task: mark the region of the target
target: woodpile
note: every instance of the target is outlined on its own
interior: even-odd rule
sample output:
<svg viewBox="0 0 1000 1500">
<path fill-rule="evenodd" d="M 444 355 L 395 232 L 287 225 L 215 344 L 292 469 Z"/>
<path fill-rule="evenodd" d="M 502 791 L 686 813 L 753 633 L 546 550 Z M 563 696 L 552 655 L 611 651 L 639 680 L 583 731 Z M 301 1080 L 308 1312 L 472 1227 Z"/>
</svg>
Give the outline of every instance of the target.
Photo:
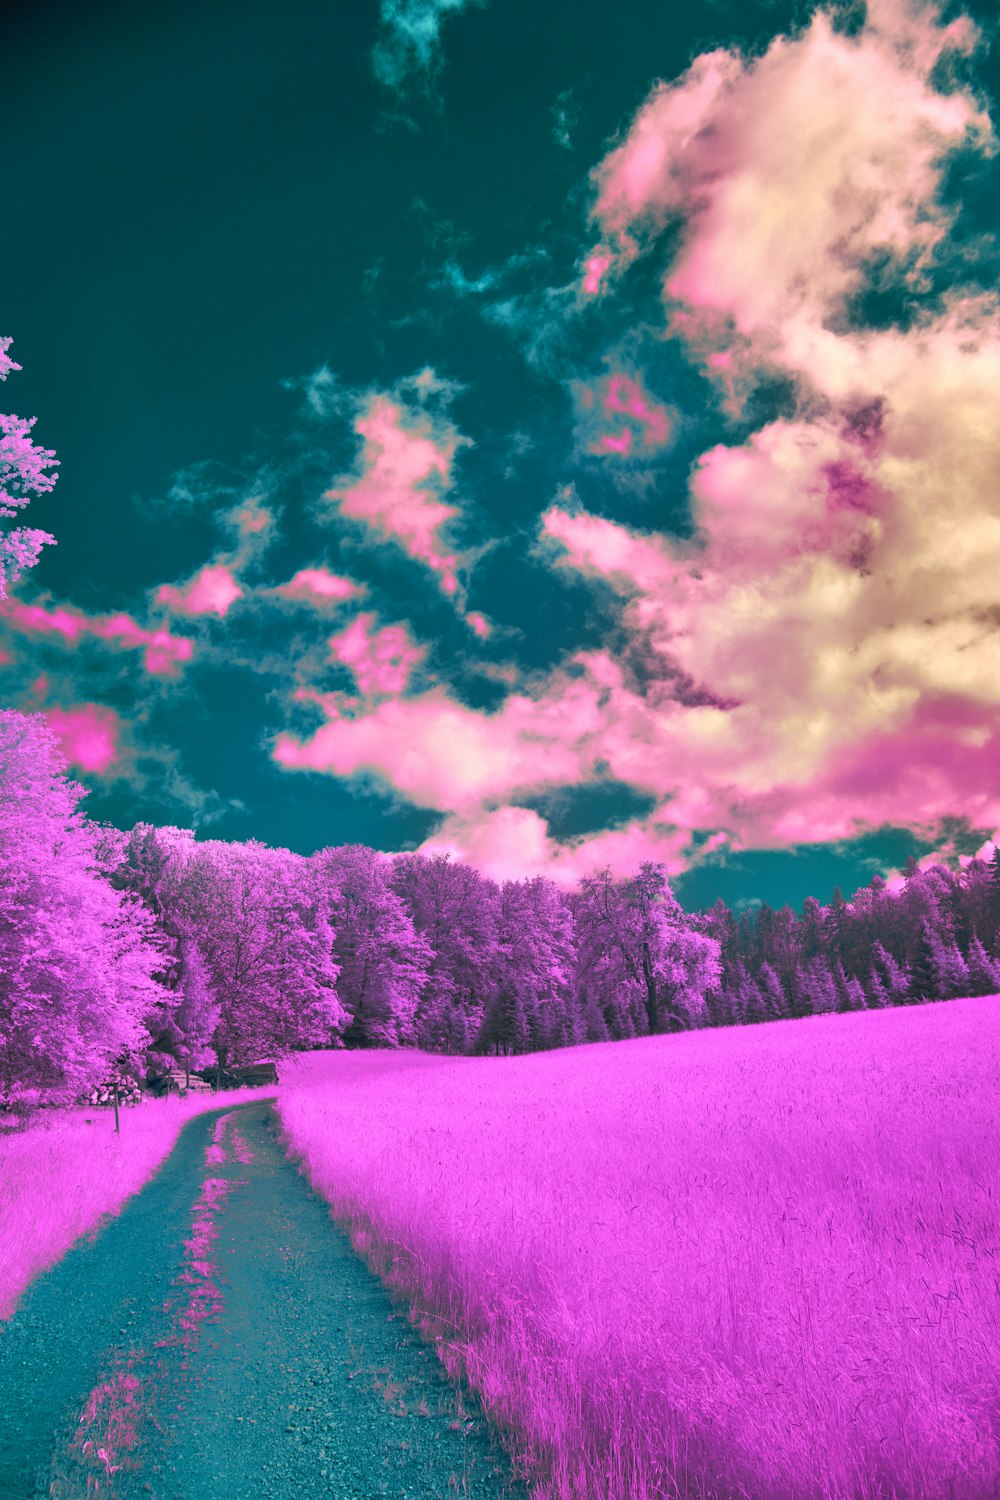
<svg viewBox="0 0 1000 1500">
<path fill-rule="evenodd" d="M 119 1105 L 136 1105 L 142 1102 L 142 1090 L 134 1078 L 124 1075 L 112 1075 L 84 1095 L 80 1102 L 92 1106 L 114 1106 L 115 1085 L 117 1084 Z"/>
<path fill-rule="evenodd" d="M 270 1060 L 249 1065 L 238 1067 L 233 1070 L 240 1084 L 244 1085 L 257 1086 L 278 1082 L 278 1074 L 276 1064 Z"/>
</svg>

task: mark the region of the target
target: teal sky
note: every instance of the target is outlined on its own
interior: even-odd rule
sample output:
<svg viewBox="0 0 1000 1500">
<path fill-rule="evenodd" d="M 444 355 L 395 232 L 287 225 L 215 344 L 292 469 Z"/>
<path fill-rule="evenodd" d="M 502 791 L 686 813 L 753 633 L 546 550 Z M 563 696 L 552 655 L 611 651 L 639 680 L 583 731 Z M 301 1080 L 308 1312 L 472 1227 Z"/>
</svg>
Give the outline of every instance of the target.
<svg viewBox="0 0 1000 1500">
<path fill-rule="evenodd" d="M 984 122 L 997 88 L 985 7 L 978 38 L 940 46 L 945 26 L 973 8 L 838 11 L 821 48 L 812 6 L 743 3 L 581 5 L 409 0 L 75 5 L 38 2 L 6 9 L 0 131 L 17 180 L 0 254 L 11 355 L 24 367 L 3 386 L 3 409 L 39 417 L 35 438 L 59 453 L 60 483 L 27 516 L 57 536 L 0 620 L 3 702 L 50 712 L 96 816 L 126 826 L 141 818 L 301 849 L 358 840 L 392 851 L 435 839 L 497 873 L 574 875 L 596 864 L 666 858 L 685 902 L 824 899 L 929 850 L 971 853 L 1000 825 L 997 698 L 979 654 L 995 651 L 997 502 L 981 481 L 997 450 L 980 397 L 996 367 L 996 159 Z M 857 123 L 851 158 L 787 160 L 776 147 L 797 109 L 854 122 L 850 89 L 883 76 L 891 118 L 883 141 Z M 661 143 L 660 185 L 635 189 L 636 121 L 658 79 L 675 100 L 693 99 L 700 61 L 722 48 L 730 60 L 725 91 L 683 140 L 664 113 L 644 116 Z M 772 250 L 741 249 L 728 182 L 760 191 L 759 222 L 778 224 Z M 378 497 L 386 421 L 417 465 L 406 503 Z M 303 568 L 353 581 L 351 598 L 276 594 Z M 612 262 L 599 288 L 585 291 L 588 257 L 601 244 Z M 206 567 L 241 591 L 229 600 L 193 588 Z M 969 543 L 943 565 L 931 518 Z M 865 202 L 898 193 L 902 233 Z M 155 634 L 191 643 L 189 655 L 157 661 Z M 892 152 L 926 167 L 900 186 Z M 974 455 L 957 475 L 944 433 Z"/>
</svg>

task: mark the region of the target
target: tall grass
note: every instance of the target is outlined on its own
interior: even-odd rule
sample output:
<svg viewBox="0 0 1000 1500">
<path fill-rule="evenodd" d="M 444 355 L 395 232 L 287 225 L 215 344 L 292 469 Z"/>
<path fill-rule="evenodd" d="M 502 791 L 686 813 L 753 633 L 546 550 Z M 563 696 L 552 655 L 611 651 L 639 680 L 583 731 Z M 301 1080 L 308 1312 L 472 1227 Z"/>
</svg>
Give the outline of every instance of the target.
<svg viewBox="0 0 1000 1500">
<path fill-rule="evenodd" d="M 1000 1494 L 1000 1109 L 1000 997 L 609 1044 L 525 1058 L 441 1061 L 352 1054 L 317 1055 L 286 1071 L 278 1103 L 291 1148 L 376 1269 L 410 1298 L 449 1365 L 466 1371 L 543 1500 L 746 1496 L 758 1500 L 985 1500 Z"/>
<path fill-rule="evenodd" d="M 151 1101 L 121 1111 L 121 1134 L 115 1135 L 113 1110 L 81 1107 L 44 1112 L 24 1132 L 0 1134 L 0 1321 L 10 1316 L 31 1278 L 57 1261 L 78 1238 L 94 1230 L 152 1177 L 174 1145 L 183 1125 L 196 1114 L 256 1098 L 273 1097 L 274 1089 L 245 1089 L 225 1093 L 217 1098 L 207 1094 Z"/>
</svg>

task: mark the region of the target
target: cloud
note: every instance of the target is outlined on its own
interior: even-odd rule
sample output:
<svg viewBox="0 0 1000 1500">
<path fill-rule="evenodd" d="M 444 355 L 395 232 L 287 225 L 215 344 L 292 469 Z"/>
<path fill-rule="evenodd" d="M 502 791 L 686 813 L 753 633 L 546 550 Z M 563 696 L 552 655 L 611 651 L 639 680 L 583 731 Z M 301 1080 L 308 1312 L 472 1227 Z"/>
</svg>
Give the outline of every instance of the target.
<svg viewBox="0 0 1000 1500">
<path fill-rule="evenodd" d="M 443 538 L 443 532 L 460 514 L 460 509 L 443 498 L 453 490 L 453 464 L 457 449 L 469 442 L 431 402 L 450 393 L 448 385 L 427 369 L 391 394 L 372 392 L 360 400 L 353 428 L 363 445 L 356 474 L 343 478 L 323 496 L 343 517 L 360 523 L 377 538 L 391 541 L 436 575 L 439 588 L 447 595 L 458 594 L 458 558 Z"/>
<path fill-rule="evenodd" d="M 343 632 L 329 639 L 331 658 L 351 671 L 360 692 L 367 698 L 398 695 L 404 691 L 414 668 L 425 658 L 426 650 L 413 642 L 405 625 L 391 625 L 375 630 L 375 613 L 365 613 L 357 616 Z"/>
<path fill-rule="evenodd" d="M 376 775 L 412 801 L 446 815 L 435 839 L 499 873 L 544 871 L 567 881 L 597 863 L 662 857 L 678 869 L 705 839 L 758 848 L 849 838 L 890 823 L 930 834 L 958 811 L 982 828 L 1000 827 L 1000 680 L 995 667 L 1000 615 L 1000 432 L 994 408 L 1000 381 L 1000 305 L 990 292 L 936 291 L 935 274 L 953 252 L 940 185 L 952 151 L 992 151 L 990 121 L 966 87 L 946 85 L 940 58 L 976 42 L 968 22 L 941 25 L 933 8 L 873 0 L 865 26 L 848 37 L 820 11 L 800 33 L 776 38 L 756 60 L 722 49 L 698 58 L 680 81 L 658 85 L 593 176 L 599 243 L 583 258 L 582 295 L 610 297 L 635 260 L 659 257 L 664 336 L 680 340 L 735 411 L 754 382 L 779 374 L 794 389 L 794 407 L 699 455 L 690 477 L 692 536 L 684 541 L 622 525 L 583 508 L 568 490 L 541 517 L 539 550 L 554 569 L 569 570 L 619 597 L 620 631 L 602 652 L 581 653 L 512 692 L 493 713 L 467 708 L 442 687 L 361 705 L 330 694 L 318 701 L 328 721 L 306 740 L 283 736 L 274 751 L 278 763 L 343 776 Z M 651 395 L 641 369 L 613 367 L 605 379 L 576 387 L 582 445 L 611 460 L 670 443 L 670 410 Z M 657 800 L 650 818 L 559 845 L 537 813 L 517 804 L 542 789 L 598 783 L 609 777 Z M 868 328 L 856 309 L 876 265 L 888 268 L 908 297 L 907 320 Z M 425 430 L 419 475 L 432 477 L 437 501 L 447 470 Z M 386 425 L 406 432 L 400 411 Z"/>
<path fill-rule="evenodd" d="M 666 448 L 671 442 L 673 426 L 668 408 L 649 394 L 640 376 L 618 370 L 595 382 L 574 381 L 573 391 L 577 414 L 577 445 L 589 454 L 621 461 L 648 458 Z"/>
<path fill-rule="evenodd" d="M 574 89 L 568 88 L 560 92 L 550 110 L 553 122 L 552 135 L 555 144 L 566 150 L 572 150 L 572 136 L 579 122 L 580 109 L 574 98 Z"/>
<path fill-rule="evenodd" d="M 633 121 L 623 142 L 596 167 L 594 217 L 604 240 L 589 260 L 584 289 L 595 291 L 594 265 L 616 274 L 654 246 L 667 224 L 683 221 L 682 246 L 663 279 L 665 296 L 685 308 L 686 325 L 751 341 L 756 356 L 771 354 L 796 365 L 826 320 L 841 314 L 847 298 L 863 284 L 866 268 L 877 254 L 888 254 L 911 286 L 919 281 L 948 232 L 952 217 L 937 196 L 942 158 L 954 147 L 991 144 L 990 120 L 968 90 L 941 93 L 932 82 L 935 65 L 946 52 L 972 48 L 976 31 L 966 19 L 941 27 L 932 6 L 918 8 L 899 0 L 872 0 L 865 28 L 855 37 L 836 32 L 827 13 L 819 10 L 802 34 L 774 39 L 764 56 L 754 62 L 723 49 L 698 57 L 680 82 L 658 84 Z"/>
<path fill-rule="evenodd" d="M 411 697 L 390 697 L 362 707 L 345 703 L 341 695 L 310 695 L 327 716 L 327 722 L 304 742 L 286 734 L 278 737 L 272 755 L 286 769 L 307 769 L 345 777 L 363 774 L 379 777 L 416 805 L 443 810 L 472 810 L 479 804 L 541 786 L 574 784 L 583 777 L 596 752 L 588 742 L 598 724 L 592 686 L 563 675 L 548 697 L 537 699 L 525 693 L 510 694 L 500 710 L 492 714 L 468 708 L 439 686 Z"/>
<path fill-rule="evenodd" d="M 64 647 L 75 648 L 85 637 L 100 640 L 117 650 L 142 650 L 145 671 L 153 675 L 176 675 L 180 667 L 191 659 L 195 645 L 190 638 L 172 635 L 166 628 L 149 629 L 138 624 L 130 614 L 124 612 L 108 615 L 90 615 L 70 605 L 50 605 L 46 602 L 25 603 L 15 597 L 0 604 L 0 625 L 6 624 L 11 636 L 44 636 Z"/>
<path fill-rule="evenodd" d="M 187 584 L 179 588 L 169 585 L 162 585 L 156 592 L 157 601 L 167 606 L 172 612 L 192 616 L 214 614 L 221 618 L 225 616 L 232 604 L 243 595 L 243 590 L 236 581 L 230 568 L 223 564 L 209 564 L 200 569 Z"/>
<path fill-rule="evenodd" d="M 445 17 L 473 6 L 486 4 L 486 0 L 381 0 L 378 38 L 372 52 L 373 71 L 379 82 L 399 94 L 416 81 L 426 87 L 444 65 L 440 31 Z"/>
<path fill-rule="evenodd" d="M 465 620 L 475 635 L 481 639 L 488 639 L 493 633 L 494 627 L 489 619 L 479 611 L 469 611 L 465 616 Z"/>
<path fill-rule="evenodd" d="M 551 838 L 545 821 L 535 810 L 509 805 L 471 817 L 450 816 L 418 850 L 425 854 L 446 853 L 472 864 L 495 880 L 522 879 L 543 875 L 569 890 L 594 870 L 608 866 L 616 876 L 632 875 L 644 861 L 662 863 L 670 873 L 678 873 L 686 867 L 685 848 L 688 837 L 661 818 L 631 822 L 624 827 L 561 843 Z"/>
<path fill-rule="evenodd" d="M 69 764 L 83 771 L 102 776 L 107 775 L 118 762 L 121 721 L 113 709 L 92 703 L 82 703 L 69 708 L 49 707 L 44 710 L 49 725 L 59 738 L 61 748 Z"/>
<path fill-rule="evenodd" d="M 280 597 L 292 602 L 308 605 L 317 610 L 328 611 L 348 600 L 363 595 L 365 591 L 364 586 L 347 577 L 335 574 L 323 567 L 315 566 L 301 569 L 286 583 L 275 588 L 273 592 Z"/>
<path fill-rule="evenodd" d="M 211 615 L 224 619 L 234 602 L 244 597 L 246 591 L 238 575 L 255 565 L 273 542 L 276 532 L 276 515 L 258 493 L 251 492 L 238 499 L 219 516 L 220 523 L 231 535 L 235 546 L 219 552 L 182 585 L 164 584 L 155 589 L 154 600 L 172 613 L 192 617 Z"/>
</svg>

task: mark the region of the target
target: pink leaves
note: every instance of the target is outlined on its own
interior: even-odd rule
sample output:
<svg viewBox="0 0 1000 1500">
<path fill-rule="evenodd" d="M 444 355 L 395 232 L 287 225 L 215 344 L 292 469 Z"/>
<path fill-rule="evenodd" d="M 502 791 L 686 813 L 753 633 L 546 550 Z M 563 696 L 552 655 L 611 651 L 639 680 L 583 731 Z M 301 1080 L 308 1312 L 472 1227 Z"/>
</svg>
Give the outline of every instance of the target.
<svg viewBox="0 0 1000 1500">
<path fill-rule="evenodd" d="M 48 471 L 59 465 L 54 452 L 33 443 L 30 436 L 37 418 L 24 419 L 12 414 L 0 414 L 0 518 L 13 518 L 35 496 L 52 492 L 58 476 Z M 51 535 L 36 528 L 21 527 L 0 536 L 0 600 L 6 598 L 7 581 L 15 581 L 38 560 L 42 546 L 56 542 Z M 10 372 L 22 368 L 6 354 L 12 339 L 0 336 L 0 380 L 5 380 Z"/>
</svg>

